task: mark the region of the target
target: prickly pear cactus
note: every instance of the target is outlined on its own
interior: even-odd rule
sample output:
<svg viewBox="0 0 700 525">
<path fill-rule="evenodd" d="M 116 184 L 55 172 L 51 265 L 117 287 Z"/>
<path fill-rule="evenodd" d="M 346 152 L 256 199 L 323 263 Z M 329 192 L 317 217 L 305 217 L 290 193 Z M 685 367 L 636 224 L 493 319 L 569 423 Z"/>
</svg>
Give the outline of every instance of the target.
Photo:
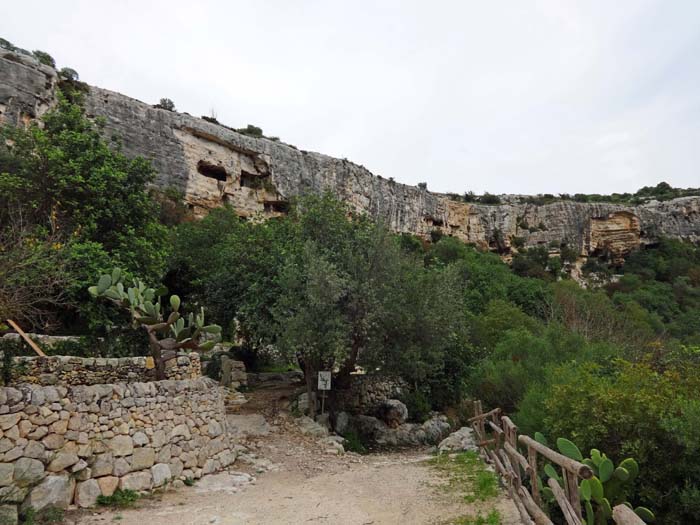
<svg viewBox="0 0 700 525">
<path fill-rule="evenodd" d="M 594 474 L 593 478 L 581 480 L 579 487 L 579 493 L 585 513 L 586 525 L 606 525 L 612 522 L 612 508 L 617 505 L 624 504 L 633 508 L 627 500 L 629 494 L 639 473 L 639 466 L 633 458 L 628 458 L 619 463 L 617 467 L 605 454 L 596 449 L 591 449 L 589 458 L 584 458 L 577 446 L 569 440 L 561 438 L 556 441 L 560 453 L 585 464 L 590 467 Z M 535 481 L 539 486 L 546 503 L 550 505 L 555 503 L 554 495 L 541 478 Z M 655 519 L 654 513 L 644 507 L 637 507 L 633 510 L 645 523 L 652 523 Z M 562 481 L 553 465 L 546 463 L 544 467 L 545 476 L 556 479 L 561 485 Z M 536 440 L 546 445 L 546 438 L 540 432 L 536 436 Z"/>
<path fill-rule="evenodd" d="M 118 268 L 109 273 L 101 276 L 96 285 L 88 288 L 89 293 L 96 298 L 105 298 L 130 311 L 133 325 L 144 328 L 148 335 L 152 355 L 156 364 L 156 379 L 165 379 L 165 359 L 167 352 L 185 349 L 204 351 L 213 347 L 220 339 L 221 327 L 217 325 L 206 325 L 203 307 L 197 314 L 191 313 L 185 317 L 180 314 L 181 300 L 177 295 L 171 295 L 167 302 L 171 311 L 166 318 L 161 299 L 167 294 L 167 289 L 163 287 L 156 289 L 148 287 L 139 279 L 134 279 L 129 286 L 125 285 L 126 275 Z M 202 341 L 206 333 L 208 340 Z"/>
</svg>

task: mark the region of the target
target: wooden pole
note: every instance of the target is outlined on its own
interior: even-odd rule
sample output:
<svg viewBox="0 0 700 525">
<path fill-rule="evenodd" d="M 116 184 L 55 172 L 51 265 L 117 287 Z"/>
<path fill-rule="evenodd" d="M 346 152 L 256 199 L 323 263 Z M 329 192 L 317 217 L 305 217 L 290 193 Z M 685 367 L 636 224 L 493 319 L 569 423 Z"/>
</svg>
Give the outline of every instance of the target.
<svg viewBox="0 0 700 525">
<path fill-rule="evenodd" d="M 644 521 L 632 510 L 624 504 L 620 504 L 613 508 L 613 518 L 614 522 L 618 525 L 643 525 Z"/>
<path fill-rule="evenodd" d="M 28 337 L 28 336 L 15 322 L 10 319 L 7 319 L 8 324 L 17 332 L 38 355 L 42 357 L 46 357 L 46 355 L 36 343 Z"/>
</svg>

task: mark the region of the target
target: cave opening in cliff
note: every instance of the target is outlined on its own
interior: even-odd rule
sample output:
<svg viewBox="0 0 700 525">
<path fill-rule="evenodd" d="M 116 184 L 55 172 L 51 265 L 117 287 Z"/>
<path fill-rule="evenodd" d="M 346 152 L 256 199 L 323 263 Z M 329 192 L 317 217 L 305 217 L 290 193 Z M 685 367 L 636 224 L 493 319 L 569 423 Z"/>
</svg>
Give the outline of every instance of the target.
<svg viewBox="0 0 700 525">
<path fill-rule="evenodd" d="M 266 213 L 288 213 L 289 209 L 289 203 L 285 201 L 264 201 L 264 209 Z"/>
<path fill-rule="evenodd" d="M 204 160 L 200 160 L 197 164 L 197 171 L 204 176 L 220 181 L 226 181 L 228 175 L 224 167 L 219 165 L 213 164 Z"/>
<path fill-rule="evenodd" d="M 260 189 L 263 185 L 262 177 L 258 175 L 242 170 L 240 178 L 240 183 L 241 187 L 245 187 L 255 189 Z"/>
</svg>

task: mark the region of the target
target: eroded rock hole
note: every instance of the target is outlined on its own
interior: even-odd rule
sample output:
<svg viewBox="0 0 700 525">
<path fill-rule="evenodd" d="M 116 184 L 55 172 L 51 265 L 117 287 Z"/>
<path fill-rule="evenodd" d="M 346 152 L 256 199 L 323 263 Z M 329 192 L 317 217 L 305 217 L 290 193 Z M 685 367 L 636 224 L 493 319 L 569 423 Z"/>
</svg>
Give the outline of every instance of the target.
<svg viewBox="0 0 700 525">
<path fill-rule="evenodd" d="M 289 204 L 284 201 L 268 201 L 264 202 L 264 212 L 273 213 L 287 213 L 289 210 Z"/>
<path fill-rule="evenodd" d="M 219 181 L 226 181 L 227 177 L 227 173 L 224 167 L 219 165 L 213 164 L 203 160 L 200 160 L 197 164 L 197 168 L 198 172 L 204 176 L 215 179 Z"/>
<path fill-rule="evenodd" d="M 257 189 L 261 188 L 263 184 L 261 177 L 255 174 L 242 170 L 240 178 L 240 183 L 241 187 L 245 187 L 250 188 Z"/>
</svg>

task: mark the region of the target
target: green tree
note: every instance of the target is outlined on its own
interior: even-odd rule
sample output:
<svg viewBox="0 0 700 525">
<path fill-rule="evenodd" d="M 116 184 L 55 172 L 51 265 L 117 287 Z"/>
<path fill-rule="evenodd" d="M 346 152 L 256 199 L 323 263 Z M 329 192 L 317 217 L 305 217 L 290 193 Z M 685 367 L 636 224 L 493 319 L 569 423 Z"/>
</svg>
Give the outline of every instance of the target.
<svg viewBox="0 0 700 525">
<path fill-rule="evenodd" d="M 158 221 L 158 207 L 148 193 L 147 184 L 153 180 L 154 172 L 149 162 L 142 158 L 128 159 L 116 149 L 111 148 L 101 136 L 99 122 L 95 123 L 86 118 L 80 105 L 70 101 L 59 92 L 57 107 L 44 115 L 42 125 L 34 124 L 27 128 L 4 127 L 0 131 L 0 225 L 6 225 L 21 217 L 25 228 L 31 230 L 37 238 L 52 238 L 60 241 L 68 257 L 89 264 L 90 276 L 80 265 L 73 265 L 72 284 L 68 288 L 68 297 L 75 304 L 84 305 L 88 303 L 85 290 L 94 275 L 95 265 L 103 272 L 112 266 L 120 266 L 132 273 L 137 273 L 150 280 L 159 280 L 164 269 L 167 252 L 167 231 Z M 90 246 L 91 261 L 86 260 L 86 246 Z M 102 324 L 104 319 L 86 319 L 95 324 Z"/>
</svg>

